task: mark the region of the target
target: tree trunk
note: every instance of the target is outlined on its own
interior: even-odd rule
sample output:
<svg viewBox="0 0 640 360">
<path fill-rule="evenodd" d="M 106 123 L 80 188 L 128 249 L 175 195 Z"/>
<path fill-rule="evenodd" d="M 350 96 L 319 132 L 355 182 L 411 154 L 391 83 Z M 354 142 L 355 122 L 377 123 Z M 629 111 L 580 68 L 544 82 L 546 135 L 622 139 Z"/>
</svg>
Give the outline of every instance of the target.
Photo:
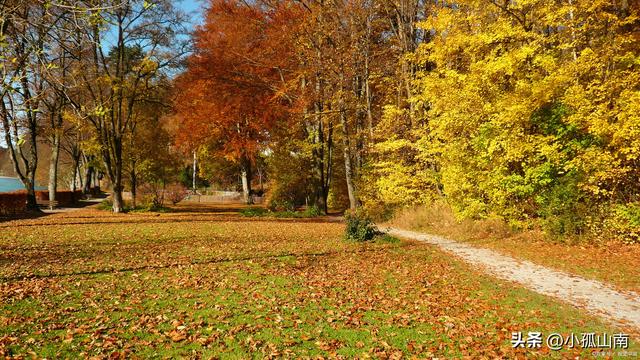
<svg viewBox="0 0 640 360">
<path fill-rule="evenodd" d="M 30 121 L 27 134 L 30 140 L 28 144 L 29 149 L 28 158 L 24 153 L 20 145 L 14 145 L 14 140 L 19 139 L 17 122 L 13 121 L 10 123 L 7 109 L 4 101 L 0 101 L 0 110 L 5 143 L 8 147 L 9 153 L 12 163 L 15 172 L 27 190 L 27 199 L 26 210 L 30 212 L 39 212 L 35 195 L 35 174 L 37 167 L 38 160 L 37 151 L 37 139 L 36 132 L 37 128 L 33 117 L 29 116 Z M 34 112 L 28 112 L 31 116 Z M 20 166 L 21 162 L 23 166 Z"/>
<path fill-rule="evenodd" d="M 243 195 L 245 204 L 249 205 L 253 204 L 253 200 L 251 194 L 251 165 L 249 160 L 245 160 L 241 172 L 241 178 L 243 190 Z"/>
<path fill-rule="evenodd" d="M 30 183 L 26 188 L 27 192 L 27 203 L 26 205 L 27 211 L 33 212 L 37 212 L 40 211 L 37 204 L 34 186 L 32 181 L 31 185 Z"/>
<path fill-rule="evenodd" d="M 54 209 L 54 204 L 56 200 L 58 170 L 60 146 L 60 135 L 58 131 L 54 131 L 51 140 L 51 145 L 52 145 L 50 161 L 49 170 L 49 181 L 48 185 L 49 197 L 49 205 L 50 209 Z"/>
<path fill-rule="evenodd" d="M 369 59 L 368 52 L 365 61 L 365 86 L 366 106 L 367 122 L 369 133 L 369 141 L 372 142 L 373 140 L 373 133 L 374 133 L 372 105 L 372 98 L 370 82 L 370 76 Z"/>
<path fill-rule="evenodd" d="M 113 185 L 113 190 L 112 197 L 113 203 L 112 208 L 114 213 L 122 213 L 124 210 L 124 203 L 122 195 L 122 187 L 119 183 L 118 185 Z"/>
<path fill-rule="evenodd" d="M 75 193 L 77 189 L 78 175 L 79 171 L 79 164 L 80 160 L 78 156 L 73 155 L 73 172 L 72 187 L 72 191 Z"/>
<path fill-rule="evenodd" d="M 341 111 L 341 121 L 343 129 L 343 138 L 345 173 L 345 177 L 347 185 L 348 194 L 350 205 L 350 209 L 355 210 L 358 205 L 355 186 L 353 178 L 353 168 L 351 158 L 351 148 L 349 135 L 347 127 L 346 115 L 344 111 Z"/>
<path fill-rule="evenodd" d="M 110 170 L 112 185 L 113 183 L 113 213 L 120 213 L 124 212 L 124 203 L 122 195 L 123 190 L 122 181 L 123 162 L 122 159 L 122 139 L 118 136 L 114 136 L 113 143 L 113 162 L 107 162 L 113 165 L 111 168 L 107 167 L 108 171 Z"/>
<path fill-rule="evenodd" d="M 132 205 L 133 208 L 136 208 L 137 204 L 136 198 L 137 194 L 137 175 L 134 169 L 135 169 L 135 164 L 132 164 L 132 169 L 130 172 L 130 185 L 131 189 Z"/>
<path fill-rule="evenodd" d="M 192 184 L 194 195 L 195 195 L 197 188 L 197 153 L 194 149 L 193 156 L 193 169 Z"/>
<path fill-rule="evenodd" d="M 84 186 L 83 193 L 86 195 L 91 194 L 91 189 L 93 174 L 94 168 L 86 163 L 85 176 Z"/>
<path fill-rule="evenodd" d="M 340 110 L 340 119 L 342 130 L 343 150 L 345 169 L 345 175 L 350 205 L 350 209 L 355 210 L 358 205 L 355 186 L 353 178 L 353 171 L 351 149 L 351 142 L 344 99 L 341 96 L 339 102 Z M 341 94 L 344 93 L 343 83 L 344 79 L 341 75 Z"/>
</svg>

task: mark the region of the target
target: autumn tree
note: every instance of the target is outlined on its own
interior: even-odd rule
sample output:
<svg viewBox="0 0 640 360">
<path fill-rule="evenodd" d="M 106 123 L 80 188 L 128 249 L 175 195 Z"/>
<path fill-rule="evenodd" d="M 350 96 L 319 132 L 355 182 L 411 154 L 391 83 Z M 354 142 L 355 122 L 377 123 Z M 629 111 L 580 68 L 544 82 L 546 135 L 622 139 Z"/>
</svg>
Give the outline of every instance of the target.
<svg viewBox="0 0 640 360">
<path fill-rule="evenodd" d="M 53 33 L 65 16 L 66 11 L 60 7 L 52 7 L 45 2 L 21 0 L 23 1 L 0 1 L 0 49 L 2 53 L 0 67 L 3 77 L 2 87 L 0 91 L 0 117 L 5 144 L 9 147 L 9 154 L 15 171 L 27 190 L 27 208 L 32 211 L 37 210 L 35 195 L 35 176 L 38 165 L 38 143 L 43 125 L 43 103 L 50 89 L 46 80 L 48 71 L 54 66 L 47 56 L 50 44 L 55 40 Z"/>
<path fill-rule="evenodd" d="M 274 123 L 286 115 L 282 108 L 291 101 L 281 90 L 288 74 L 287 57 L 288 50 L 278 53 L 282 45 L 277 46 L 275 40 L 281 36 L 289 18 L 286 14 L 295 10 L 276 4 L 272 7 L 258 4 L 250 5 L 244 2 L 231 0 L 214 0 L 207 11 L 205 24 L 195 33 L 195 53 L 190 57 L 188 70 L 178 81 L 181 92 L 176 103 L 181 126 L 178 139 L 182 145 L 186 144 L 194 150 L 205 145 L 209 152 L 225 158 L 239 166 L 245 202 L 251 203 L 252 173 L 257 154 L 264 149 Z"/>
<path fill-rule="evenodd" d="M 92 11 L 84 28 L 88 45 L 85 61 L 81 62 L 83 80 L 86 88 L 85 97 L 76 101 L 82 116 L 92 127 L 100 147 L 100 155 L 103 165 L 112 187 L 113 212 L 121 212 L 124 208 L 122 193 L 124 188 L 123 179 L 125 166 L 123 156 L 127 136 L 133 127 L 131 123 L 136 121 L 135 114 L 139 106 L 149 100 L 150 89 L 154 87 L 154 79 L 170 66 L 175 65 L 183 52 L 176 37 L 184 25 L 184 18 L 173 6 L 170 1 L 144 1 L 130 0 Z M 136 50 L 141 53 L 134 56 Z M 109 47 L 112 40 L 114 45 Z"/>
<path fill-rule="evenodd" d="M 541 219 L 552 231 L 560 233 L 579 233 L 587 230 L 587 226 L 615 214 L 622 216 L 617 221 L 630 224 L 628 205 L 638 201 L 635 127 L 637 123 L 638 55 L 638 10 L 625 1 L 616 5 L 602 0 L 594 3 L 531 1 L 526 2 L 459 0 L 455 6 L 433 3 L 432 14 L 418 26 L 430 36 L 430 41 L 421 43 L 409 57 L 414 68 L 410 123 L 400 120 L 406 111 L 395 106 L 386 112 L 380 129 L 404 129 L 409 136 L 397 137 L 378 145 L 386 154 L 380 158 L 378 188 L 381 193 L 393 188 L 399 204 L 406 203 L 419 194 L 428 194 L 417 202 L 426 202 L 440 191 L 461 217 L 479 217 L 497 215 L 515 224 L 523 225 L 534 219 Z M 407 153 L 410 177 L 404 177 L 404 189 L 388 185 L 401 178 L 392 169 Z"/>
</svg>

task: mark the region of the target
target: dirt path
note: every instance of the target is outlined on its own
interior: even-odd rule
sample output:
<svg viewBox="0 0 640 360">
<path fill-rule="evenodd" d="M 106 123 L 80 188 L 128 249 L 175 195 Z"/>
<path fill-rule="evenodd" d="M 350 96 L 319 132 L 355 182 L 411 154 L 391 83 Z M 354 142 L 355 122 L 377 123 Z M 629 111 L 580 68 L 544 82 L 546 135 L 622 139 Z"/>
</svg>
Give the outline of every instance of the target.
<svg viewBox="0 0 640 360">
<path fill-rule="evenodd" d="M 621 292 L 599 281 L 589 280 L 563 272 L 554 270 L 522 260 L 503 255 L 491 250 L 476 247 L 437 236 L 408 231 L 394 228 L 389 228 L 387 232 L 395 236 L 416 240 L 435 245 L 444 250 L 454 254 L 472 264 L 482 266 L 490 273 L 500 278 L 518 283 L 532 290 L 542 294 L 554 297 L 618 324 L 628 325 L 640 330 L 640 294 L 632 292 Z"/>
</svg>

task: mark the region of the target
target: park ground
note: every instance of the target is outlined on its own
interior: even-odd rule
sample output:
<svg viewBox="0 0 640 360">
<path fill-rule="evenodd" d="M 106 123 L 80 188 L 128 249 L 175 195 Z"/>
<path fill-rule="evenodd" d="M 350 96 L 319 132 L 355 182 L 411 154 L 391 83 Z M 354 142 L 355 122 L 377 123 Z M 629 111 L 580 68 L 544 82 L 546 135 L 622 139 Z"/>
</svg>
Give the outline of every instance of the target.
<svg viewBox="0 0 640 360">
<path fill-rule="evenodd" d="M 640 244 L 627 244 L 616 241 L 612 241 L 605 236 L 596 238 L 564 237 L 550 237 L 541 230 L 514 231 L 502 221 L 492 219 L 477 221 L 469 220 L 457 221 L 448 205 L 436 204 L 430 207 L 409 209 L 384 225 L 425 233 L 438 235 L 477 247 L 489 249 L 517 259 L 527 260 L 542 266 L 602 282 L 623 291 L 633 291 L 640 294 Z"/>
<path fill-rule="evenodd" d="M 510 340 L 513 332 L 540 332 L 544 334 L 632 333 L 631 351 L 639 351 L 634 330 L 607 323 L 576 308 L 487 275 L 430 245 L 386 237 L 371 243 L 356 243 L 343 240 L 344 225 L 332 218 L 289 219 L 241 217 L 236 207 L 206 206 L 181 206 L 167 213 L 112 214 L 92 208 L 34 219 L 0 222 L 0 356 L 63 358 L 90 357 L 164 358 L 175 357 L 207 358 L 288 357 L 398 358 L 465 357 L 475 358 L 554 357 L 591 357 L 591 351 L 578 348 L 552 351 L 544 346 L 539 349 L 512 349 Z"/>
</svg>

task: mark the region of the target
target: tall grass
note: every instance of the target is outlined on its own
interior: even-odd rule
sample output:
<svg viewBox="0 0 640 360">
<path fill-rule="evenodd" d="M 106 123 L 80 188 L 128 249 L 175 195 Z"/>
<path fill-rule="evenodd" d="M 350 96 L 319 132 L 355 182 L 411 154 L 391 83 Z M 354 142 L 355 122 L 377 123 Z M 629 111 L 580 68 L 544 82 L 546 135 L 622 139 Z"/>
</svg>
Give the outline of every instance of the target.
<svg viewBox="0 0 640 360">
<path fill-rule="evenodd" d="M 461 220 L 457 219 L 453 211 L 449 205 L 443 202 L 435 202 L 429 205 L 416 206 L 399 210 L 390 221 L 383 225 L 397 227 L 410 230 L 420 231 L 434 233 L 461 240 L 494 239 L 512 237 L 516 232 L 506 222 L 501 219 L 495 218 L 476 220 L 467 219 Z"/>
</svg>

